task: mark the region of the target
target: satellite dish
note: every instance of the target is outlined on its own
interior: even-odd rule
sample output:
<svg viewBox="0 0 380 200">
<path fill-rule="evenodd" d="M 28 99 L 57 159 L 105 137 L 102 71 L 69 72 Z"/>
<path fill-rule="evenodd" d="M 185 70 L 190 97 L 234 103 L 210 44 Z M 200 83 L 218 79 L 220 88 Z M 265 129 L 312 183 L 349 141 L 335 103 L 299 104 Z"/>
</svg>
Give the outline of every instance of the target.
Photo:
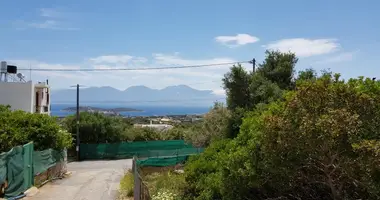
<svg viewBox="0 0 380 200">
<path fill-rule="evenodd" d="M 17 77 L 21 80 L 19 81 L 24 81 L 25 76 L 21 73 L 17 73 Z"/>
</svg>

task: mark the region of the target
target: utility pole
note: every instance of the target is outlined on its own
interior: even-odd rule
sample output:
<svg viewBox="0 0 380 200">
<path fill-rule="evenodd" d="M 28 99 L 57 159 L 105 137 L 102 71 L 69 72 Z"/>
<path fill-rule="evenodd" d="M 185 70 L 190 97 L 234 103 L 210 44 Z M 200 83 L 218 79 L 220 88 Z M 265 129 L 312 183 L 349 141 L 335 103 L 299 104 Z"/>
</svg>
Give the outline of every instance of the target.
<svg viewBox="0 0 380 200">
<path fill-rule="evenodd" d="M 253 72 L 254 74 L 255 70 L 256 61 L 254 57 L 251 61 L 248 62 L 251 63 L 253 66 Z"/>
<path fill-rule="evenodd" d="M 78 161 L 80 161 L 80 150 L 79 152 L 80 145 L 79 128 L 79 84 L 77 84 L 77 89 L 76 93 L 77 91 L 76 104 L 77 104 L 76 107 L 76 139 L 77 143 L 76 147 L 77 157 Z"/>
<path fill-rule="evenodd" d="M 76 148 L 77 160 L 80 161 L 80 133 L 79 129 L 80 121 L 79 102 L 79 91 L 80 85 L 78 84 L 75 86 L 70 86 L 72 87 L 76 87 Z"/>
</svg>

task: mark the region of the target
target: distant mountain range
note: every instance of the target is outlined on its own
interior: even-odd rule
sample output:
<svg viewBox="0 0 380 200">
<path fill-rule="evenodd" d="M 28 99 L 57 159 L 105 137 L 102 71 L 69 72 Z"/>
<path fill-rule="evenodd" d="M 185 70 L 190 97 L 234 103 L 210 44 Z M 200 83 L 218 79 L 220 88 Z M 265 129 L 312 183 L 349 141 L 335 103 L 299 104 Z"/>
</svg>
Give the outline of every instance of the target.
<svg viewBox="0 0 380 200">
<path fill-rule="evenodd" d="M 80 88 L 80 102 L 93 103 L 121 103 L 129 105 L 173 105 L 177 106 L 181 105 L 186 106 L 211 106 L 215 101 L 224 102 L 225 100 L 223 96 L 213 94 L 212 90 L 198 90 L 185 85 L 178 85 L 176 86 L 170 86 L 163 89 L 152 89 L 145 86 L 132 86 L 123 91 L 110 87 L 100 87 Z M 76 102 L 76 89 L 65 89 L 63 90 L 56 90 L 51 92 L 51 99 L 52 103 L 72 103 Z"/>
</svg>

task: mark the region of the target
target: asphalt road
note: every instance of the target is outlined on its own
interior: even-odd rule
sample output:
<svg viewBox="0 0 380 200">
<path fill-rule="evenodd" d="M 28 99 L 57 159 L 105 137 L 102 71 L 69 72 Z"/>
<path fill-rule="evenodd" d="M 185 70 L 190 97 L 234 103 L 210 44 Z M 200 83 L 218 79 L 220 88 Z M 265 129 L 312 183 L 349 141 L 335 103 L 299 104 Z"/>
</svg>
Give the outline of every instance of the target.
<svg viewBox="0 0 380 200">
<path fill-rule="evenodd" d="M 118 193 L 119 182 L 126 170 L 132 168 L 132 162 L 131 158 L 126 160 L 98 161 L 94 161 L 72 162 L 67 165 L 68 171 L 72 172 L 71 176 L 61 180 L 56 180 L 47 184 L 40 188 L 38 193 L 35 196 L 24 198 L 30 200 L 115 200 Z"/>
</svg>

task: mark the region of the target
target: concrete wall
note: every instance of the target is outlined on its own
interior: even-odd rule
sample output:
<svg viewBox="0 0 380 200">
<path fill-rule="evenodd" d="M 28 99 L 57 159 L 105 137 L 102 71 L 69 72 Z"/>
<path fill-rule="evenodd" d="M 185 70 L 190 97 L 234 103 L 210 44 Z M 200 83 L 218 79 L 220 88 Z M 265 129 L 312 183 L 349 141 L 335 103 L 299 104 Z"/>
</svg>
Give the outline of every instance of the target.
<svg viewBox="0 0 380 200">
<path fill-rule="evenodd" d="M 34 95 L 34 86 L 32 82 L 20 83 L 22 82 L 0 82 L 0 104 L 6 105 L 10 105 L 13 110 L 22 110 L 28 112 L 33 112 L 34 110 L 33 99 Z"/>
</svg>

